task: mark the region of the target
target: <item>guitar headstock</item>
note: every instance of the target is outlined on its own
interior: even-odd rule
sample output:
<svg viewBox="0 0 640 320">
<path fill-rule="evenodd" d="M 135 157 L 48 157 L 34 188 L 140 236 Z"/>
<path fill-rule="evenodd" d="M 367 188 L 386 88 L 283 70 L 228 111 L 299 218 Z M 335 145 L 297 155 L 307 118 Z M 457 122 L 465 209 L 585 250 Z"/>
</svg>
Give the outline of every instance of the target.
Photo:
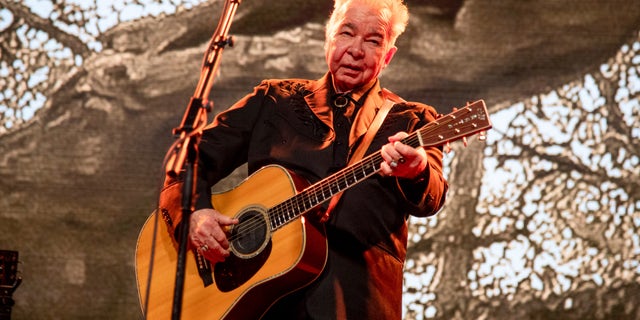
<svg viewBox="0 0 640 320">
<path fill-rule="evenodd" d="M 478 100 L 439 118 L 435 121 L 428 124 L 418 131 L 418 137 L 422 146 L 438 146 L 482 132 L 486 131 L 492 128 L 491 124 L 484 100 Z"/>
</svg>

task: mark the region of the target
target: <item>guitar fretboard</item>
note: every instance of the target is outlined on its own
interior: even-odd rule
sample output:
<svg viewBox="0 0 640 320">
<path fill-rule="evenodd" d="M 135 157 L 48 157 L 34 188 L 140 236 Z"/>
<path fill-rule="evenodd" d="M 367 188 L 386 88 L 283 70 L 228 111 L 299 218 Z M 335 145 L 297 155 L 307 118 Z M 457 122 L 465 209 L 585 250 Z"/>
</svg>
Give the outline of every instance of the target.
<svg viewBox="0 0 640 320">
<path fill-rule="evenodd" d="M 317 183 L 312 185 L 294 196 L 270 209 L 268 213 L 270 217 L 272 231 L 277 229 L 330 199 L 335 195 L 348 189 L 374 174 L 379 170 L 379 166 L 382 160 L 379 152 L 369 156 L 352 166 L 346 168 Z"/>
</svg>

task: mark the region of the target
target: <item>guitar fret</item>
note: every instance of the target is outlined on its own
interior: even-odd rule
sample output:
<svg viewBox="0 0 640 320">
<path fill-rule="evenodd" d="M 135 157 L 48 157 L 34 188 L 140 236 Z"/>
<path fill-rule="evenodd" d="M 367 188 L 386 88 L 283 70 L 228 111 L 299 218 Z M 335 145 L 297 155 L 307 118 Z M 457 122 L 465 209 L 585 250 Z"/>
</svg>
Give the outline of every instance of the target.
<svg viewBox="0 0 640 320">
<path fill-rule="evenodd" d="M 288 210 L 286 210 L 287 212 L 292 213 L 298 212 L 296 198 L 292 198 L 292 199 L 289 206 Z"/>
<path fill-rule="evenodd" d="M 356 183 L 358 180 L 353 171 L 350 171 L 351 174 L 350 177 L 347 177 L 347 183 L 348 185 L 352 185 Z"/>
<path fill-rule="evenodd" d="M 282 210 L 285 212 L 289 212 L 294 211 L 293 205 L 293 201 L 291 200 L 289 200 L 285 206 L 283 206 Z M 280 226 L 278 223 L 278 227 Z"/>
<path fill-rule="evenodd" d="M 363 167 L 363 174 L 366 176 L 368 176 L 372 170 L 372 165 L 370 164 L 365 164 Z"/>
<path fill-rule="evenodd" d="M 377 161 L 374 160 L 373 157 L 371 157 L 369 163 L 366 163 L 363 167 L 364 172 L 366 176 L 368 176 L 376 172 L 378 170 L 376 169 L 381 161 L 381 159 Z"/>
<path fill-rule="evenodd" d="M 288 213 L 295 212 L 295 198 L 294 198 L 289 201 L 288 200 L 288 204 L 284 211 Z M 282 223 L 279 223 L 278 227 L 282 226 L 284 223 L 280 222 Z"/>
<path fill-rule="evenodd" d="M 289 204 L 286 210 L 285 211 L 289 213 L 291 212 L 295 212 L 296 211 L 295 206 L 296 208 L 296 198 L 293 198 L 289 203 Z M 278 227 L 279 227 L 283 225 L 283 223 L 280 223 Z"/>
<path fill-rule="evenodd" d="M 323 185 L 321 189 L 321 193 L 323 200 L 330 198 L 332 195 L 333 197 L 333 193 L 332 193 L 330 188 L 324 188 L 327 187 Z"/>
<path fill-rule="evenodd" d="M 276 225 L 276 226 L 280 226 L 281 224 L 281 216 L 282 216 L 280 212 L 279 211 L 276 215 L 275 219 Z"/>
<path fill-rule="evenodd" d="M 299 212 L 303 212 L 305 211 L 304 204 L 299 201 L 297 201 L 297 211 Z"/>
<path fill-rule="evenodd" d="M 281 206 L 277 206 L 269 210 L 268 211 L 269 223 L 272 231 L 276 229 L 276 225 L 274 219 L 274 215 L 278 214 L 277 213 L 277 209 Z"/>
<path fill-rule="evenodd" d="M 281 216 L 282 218 L 281 225 L 287 224 L 285 223 L 291 219 L 290 214 L 291 216 L 292 211 L 288 210 L 285 210 Z"/>
<path fill-rule="evenodd" d="M 346 189 L 349 187 L 349 184 L 346 176 L 342 175 L 341 180 L 338 182 L 345 187 L 343 188 Z"/>
<path fill-rule="evenodd" d="M 275 224 L 273 219 L 271 219 L 271 215 L 268 216 L 270 217 L 269 222 L 271 230 L 275 230 L 276 228 Z"/>
<path fill-rule="evenodd" d="M 288 215 L 292 211 L 285 210 L 282 214 L 278 215 L 280 216 L 280 226 L 286 224 Z"/>
</svg>

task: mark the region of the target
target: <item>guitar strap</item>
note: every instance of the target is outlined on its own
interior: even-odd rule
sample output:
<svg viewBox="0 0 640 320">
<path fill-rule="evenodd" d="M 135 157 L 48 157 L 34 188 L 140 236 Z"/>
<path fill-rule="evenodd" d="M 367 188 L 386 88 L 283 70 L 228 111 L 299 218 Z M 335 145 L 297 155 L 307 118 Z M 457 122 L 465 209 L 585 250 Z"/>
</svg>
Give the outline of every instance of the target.
<svg viewBox="0 0 640 320">
<path fill-rule="evenodd" d="M 348 166 L 361 160 L 377 132 L 393 105 L 399 102 L 404 102 L 404 100 L 387 89 L 381 89 L 386 99 L 385 102 L 378 112 L 358 146 L 350 158 L 347 166 Z M 341 198 L 344 192 L 340 192 L 333 197 L 330 202 L 327 209 L 321 218 L 320 221 L 324 223 L 329 219 L 331 213 Z"/>
</svg>

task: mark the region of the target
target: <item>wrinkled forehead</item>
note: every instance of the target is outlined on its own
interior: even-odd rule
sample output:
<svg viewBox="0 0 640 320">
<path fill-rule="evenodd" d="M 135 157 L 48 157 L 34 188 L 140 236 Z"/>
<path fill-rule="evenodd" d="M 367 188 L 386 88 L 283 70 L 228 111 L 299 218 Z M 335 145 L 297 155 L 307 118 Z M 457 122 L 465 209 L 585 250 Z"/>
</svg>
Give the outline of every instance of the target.
<svg viewBox="0 0 640 320">
<path fill-rule="evenodd" d="M 375 5 L 375 2 L 369 3 L 358 1 L 353 1 L 336 8 L 329 22 L 327 35 L 334 36 L 340 28 L 346 27 L 355 29 L 358 28 L 366 28 L 365 32 L 370 33 L 378 33 L 383 37 L 388 39 L 390 35 L 390 13 L 386 12 L 387 10 Z"/>
<path fill-rule="evenodd" d="M 380 13 L 380 11 L 369 7 L 364 7 L 360 8 L 356 7 L 350 7 L 346 12 L 343 20 L 338 26 L 338 28 L 347 27 L 357 29 L 368 34 L 375 33 L 385 38 L 389 33 L 389 24 Z"/>
</svg>

